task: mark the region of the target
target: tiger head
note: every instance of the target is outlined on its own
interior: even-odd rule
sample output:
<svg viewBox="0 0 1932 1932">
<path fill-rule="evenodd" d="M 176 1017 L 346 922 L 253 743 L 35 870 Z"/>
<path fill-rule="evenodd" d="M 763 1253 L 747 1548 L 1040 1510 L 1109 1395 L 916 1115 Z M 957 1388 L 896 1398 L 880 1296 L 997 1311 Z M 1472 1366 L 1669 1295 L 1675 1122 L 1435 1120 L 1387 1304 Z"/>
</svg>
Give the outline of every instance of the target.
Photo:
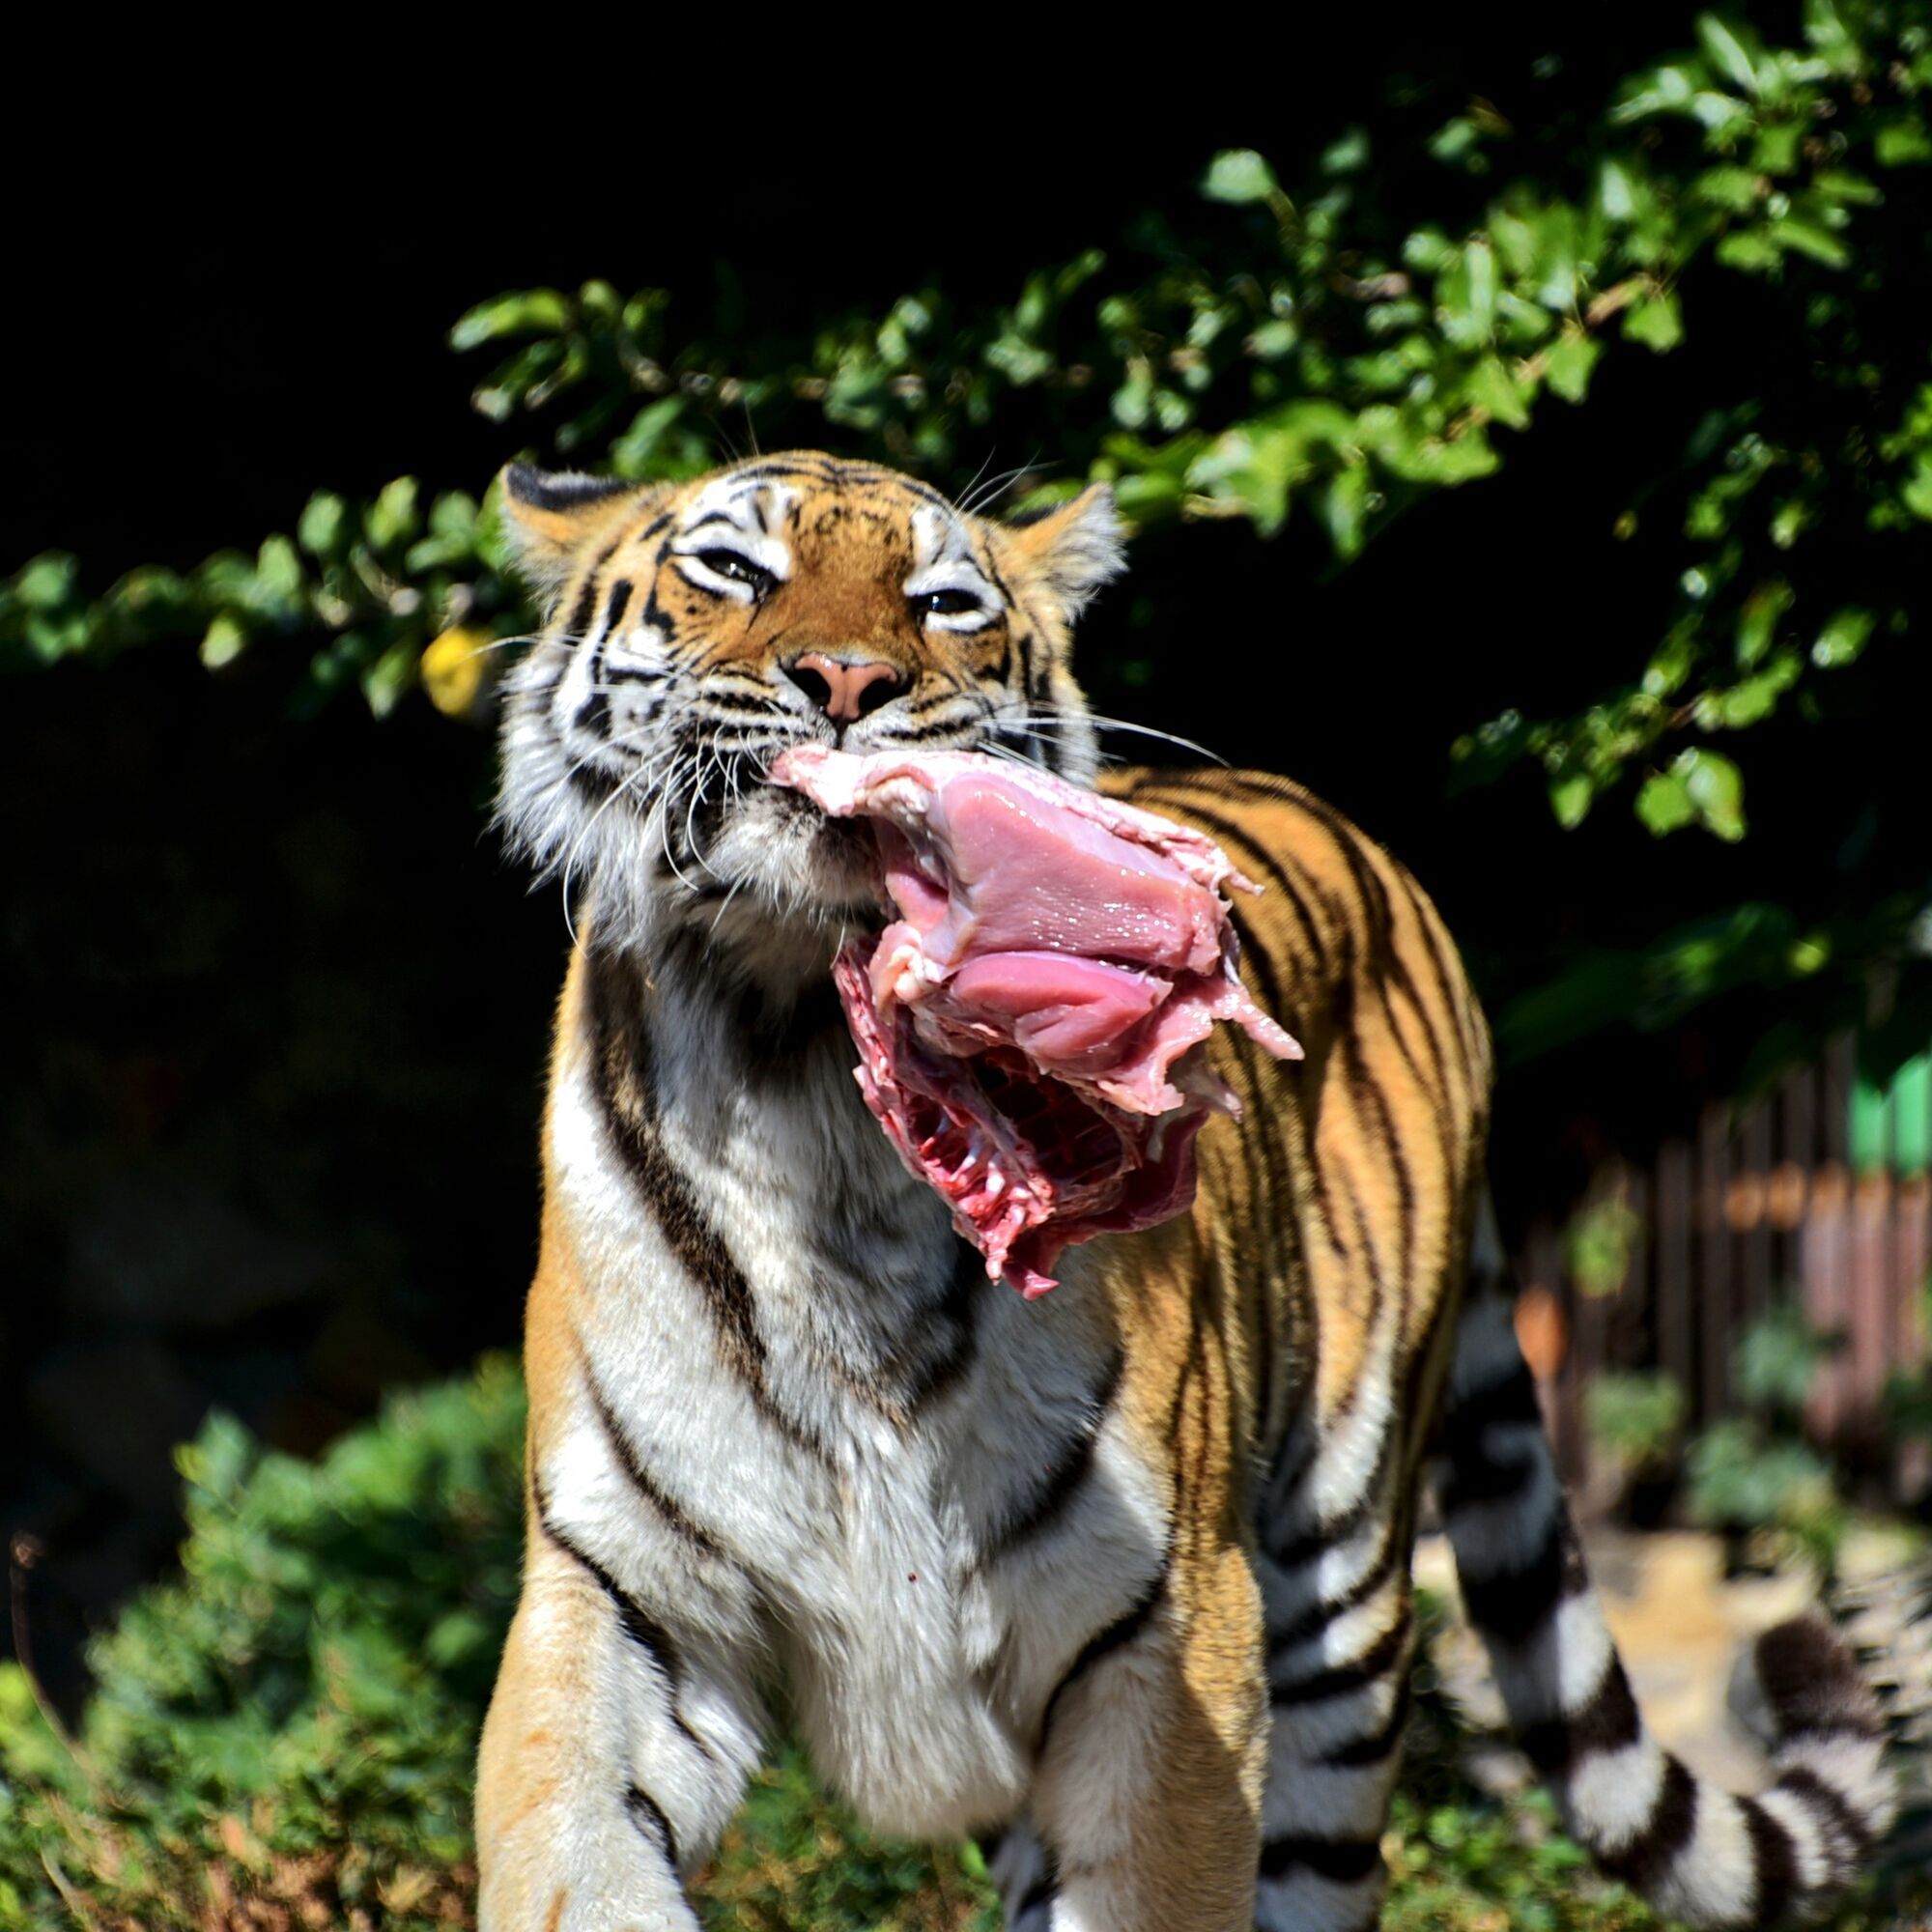
<svg viewBox="0 0 1932 1932">
<path fill-rule="evenodd" d="M 599 943 L 635 946 L 668 928 L 701 924 L 712 941 L 804 962 L 874 907 L 867 843 L 854 826 L 828 821 L 797 795 L 764 782 L 773 758 L 789 747 L 815 742 L 856 752 L 980 750 L 1028 758 L 1084 783 L 1097 761 L 1093 727 L 1069 667 L 1069 628 L 1086 602 L 1122 567 L 1121 531 L 1104 485 L 1035 520 L 1004 526 L 959 510 L 929 486 L 900 473 L 810 452 L 754 458 L 688 483 L 640 487 L 512 466 L 503 472 L 504 522 L 521 567 L 548 609 L 543 633 L 508 683 L 499 813 L 515 843 L 590 912 Z"/>
</svg>

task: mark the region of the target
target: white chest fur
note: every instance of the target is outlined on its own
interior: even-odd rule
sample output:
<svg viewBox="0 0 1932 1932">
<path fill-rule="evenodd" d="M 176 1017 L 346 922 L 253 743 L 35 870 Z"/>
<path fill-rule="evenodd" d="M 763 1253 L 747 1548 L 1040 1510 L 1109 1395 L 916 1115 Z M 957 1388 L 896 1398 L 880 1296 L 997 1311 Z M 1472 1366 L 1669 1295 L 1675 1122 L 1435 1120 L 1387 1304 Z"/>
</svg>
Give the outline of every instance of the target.
<svg viewBox="0 0 1932 1932">
<path fill-rule="evenodd" d="M 1009 1816 L 1023 1798 L 1044 1702 L 1082 1643 L 1129 1606 L 1160 1565 L 1166 1529 L 1160 1486 L 1094 1398 L 1110 1399 L 1119 1341 L 1076 1264 L 1056 1293 L 1031 1305 L 1002 1284 L 974 1279 L 940 1201 L 904 1173 L 857 1096 L 841 1029 L 823 1034 L 781 1068 L 757 1065 L 725 1003 L 686 998 L 653 1022 L 657 1144 L 689 1193 L 669 1213 L 695 1212 L 722 1241 L 732 1284 L 723 1298 L 614 1142 L 589 1050 L 565 1056 L 552 1108 L 552 1165 L 579 1282 L 582 1353 L 639 1464 L 703 1541 L 697 1545 L 639 1500 L 591 1400 L 582 1402 L 544 1471 L 573 1520 L 591 1528 L 623 1578 L 693 1640 L 753 1657 L 787 1680 L 797 1723 L 821 1771 L 877 1826 L 914 1833 L 953 1833 Z"/>
</svg>

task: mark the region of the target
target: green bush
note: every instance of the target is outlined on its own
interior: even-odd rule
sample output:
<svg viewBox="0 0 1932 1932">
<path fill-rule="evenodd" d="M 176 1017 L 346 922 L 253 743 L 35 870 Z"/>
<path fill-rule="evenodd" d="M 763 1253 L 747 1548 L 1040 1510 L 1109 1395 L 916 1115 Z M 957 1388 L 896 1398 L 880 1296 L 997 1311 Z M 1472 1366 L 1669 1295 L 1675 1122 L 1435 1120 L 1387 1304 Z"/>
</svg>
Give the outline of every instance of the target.
<svg viewBox="0 0 1932 1932">
<path fill-rule="evenodd" d="M 1814 1331 L 1800 1309 L 1786 1306 L 1762 1317 L 1742 1335 L 1734 1350 L 1733 1378 L 1743 1412 L 1713 1423 L 1691 1443 L 1687 1460 L 1689 1510 L 1694 1520 L 1745 1539 L 1765 1561 L 1800 1559 L 1829 1580 L 1853 1518 L 1832 1461 L 1805 1438 L 1803 1411 L 1818 1376 L 1842 1347 L 1842 1339 Z"/>
<path fill-rule="evenodd" d="M 515 1369 L 494 1358 L 464 1381 L 393 1399 L 379 1421 L 344 1437 L 315 1464 L 262 1453 L 233 1422 L 214 1417 L 182 1457 L 188 1526 L 180 1578 L 141 1594 L 91 1652 L 98 1685 L 75 1738 L 57 1731 L 18 1664 L 0 1668 L 0 1932 L 196 1932 L 312 1927 L 415 1932 L 471 1922 L 473 1879 L 467 1810 L 474 1745 L 518 1577 L 524 1402 Z M 1384 1846 L 1395 1877 L 1384 1925 L 1415 1932 L 1513 1932 L 1540 1928 L 1632 1932 L 1657 1922 L 1628 1892 L 1596 1877 L 1541 1795 L 1485 1798 L 1462 1770 L 1465 1729 L 1435 1685 L 1425 1651 L 1407 1767 Z M 817 1791 L 796 1747 L 783 1747 L 755 1783 L 699 1889 L 707 1922 L 721 1932 L 993 1932 L 998 1915 L 973 1847 L 923 1848 L 870 1838 Z M 1870 1903 L 1841 1920 L 1845 1932 L 1885 1922 Z"/>
<path fill-rule="evenodd" d="M 1666 1470 L 1674 1458 L 1687 1406 L 1681 1385 L 1666 1373 L 1654 1371 L 1605 1371 L 1595 1377 L 1584 1393 L 1585 1423 L 1594 1445 L 1631 1478 Z"/>
<path fill-rule="evenodd" d="M 0 1678 L 0 1922 L 70 1926 L 72 1917 L 152 1932 L 204 1925 L 211 1906 L 252 1897 L 284 1906 L 297 1924 L 425 1926 L 462 1920 L 468 1877 L 469 1764 L 520 1571 L 523 1392 L 513 1366 L 496 1359 L 468 1381 L 392 1400 L 380 1423 L 345 1436 L 316 1464 L 261 1453 L 238 1424 L 217 1415 L 180 1456 L 187 1528 L 180 1578 L 140 1595 L 89 1654 L 97 1687 L 71 1752 L 47 1731 L 17 1666 Z"/>
</svg>

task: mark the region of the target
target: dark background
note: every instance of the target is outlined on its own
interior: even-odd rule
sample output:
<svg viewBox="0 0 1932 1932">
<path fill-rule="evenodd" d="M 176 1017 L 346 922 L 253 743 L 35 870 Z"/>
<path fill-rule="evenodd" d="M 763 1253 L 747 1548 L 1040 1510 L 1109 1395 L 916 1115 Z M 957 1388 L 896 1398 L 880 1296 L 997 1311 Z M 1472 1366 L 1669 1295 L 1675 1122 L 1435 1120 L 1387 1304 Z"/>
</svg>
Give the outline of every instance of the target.
<svg viewBox="0 0 1932 1932">
<path fill-rule="evenodd" d="M 531 895 L 488 831 L 489 739 L 413 700 L 378 725 L 353 696 L 293 727 L 272 663 L 211 678 L 186 647 L 155 646 L 105 668 L 73 666 L 3 686 L 7 994 L 0 1090 L 0 1525 L 41 1541 L 24 1611 L 43 1674 L 71 1698 L 79 1638 L 123 1593 L 166 1566 L 177 1531 L 170 1448 L 219 1404 L 279 1446 L 309 1453 L 400 1385 L 514 1343 L 536 1231 L 536 1130 L 549 1015 L 567 944 L 554 893 Z M 287 161 L 254 137 L 202 156 L 130 138 L 99 186 L 36 161 L 11 249 L 30 270 L 4 312 L 9 488 L 0 568 L 52 546 L 78 552 L 90 583 L 291 527 L 312 488 L 367 494 L 400 471 L 475 493 L 528 431 L 477 417 L 443 333 L 468 304 L 506 287 L 597 276 L 708 296 L 724 263 L 750 313 L 782 317 L 875 307 L 931 276 L 961 299 L 1007 299 L 1028 270 L 1108 236 L 1143 206 L 1182 206 L 1213 147 L 1253 141 L 1288 178 L 1403 74 L 1448 103 L 1524 85 L 1541 42 L 1502 21 L 1299 49 L 1289 92 L 1264 72 L 1196 139 L 1133 102 L 1094 135 L 1045 128 L 1073 63 L 1001 106 L 1024 132 L 1000 132 L 964 84 L 895 74 L 853 101 L 850 138 L 830 138 L 821 102 L 776 144 L 738 134 L 729 89 L 697 133 L 640 110 L 636 135 L 590 155 L 554 120 L 493 130 L 460 189 L 444 161 L 361 187 L 338 158 Z M 1450 740 L 1506 704 L 1556 708 L 1588 693 L 1589 639 L 1626 635 L 1639 663 L 1668 586 L 1624 580 L 1611 531 L 1636 460 L 1675 436 L 1700 376 L 1610 358 L 1586 410 L 1555 413 L 1509 455 L 1504 478 L 1428 501 L 1342 576 L 1295 527 L 1270 547 L 1231 526 L 1163 540 L 1092 615 L 1081 654 L 1101 703 L 1308 781 L 1395 847 L 1436 895 L 1487 985 L 1573 935 L 1644 937 L 1716 867 L 1829 866 L 1836 838 L 1802 797 L 1768 798 L 1748 850 L 1642 840 L 1619 812 L 1560 835 L 1528 779 L 1444 807 Z M 1509 1214 L 1565 1199 L 1611 1141 L 1668 1129 L 1750 1041 L 1747 1005 L 1724 1028 L 1600 1042 L 1513 1075 L 1502 1094 L 1498 1173 Z M 1635 18 L 1539 87 L 1540 110 L 1559 118 L 1661 43 Z M 1157 707 L 1112 673 L 1151 636 L 1167 640 Z M 1810 754 L 1820 789 L 1871 748 L 1823 729 Z M 1140 89 L 1190 91 L 1151 50 Z"/>
</svg>

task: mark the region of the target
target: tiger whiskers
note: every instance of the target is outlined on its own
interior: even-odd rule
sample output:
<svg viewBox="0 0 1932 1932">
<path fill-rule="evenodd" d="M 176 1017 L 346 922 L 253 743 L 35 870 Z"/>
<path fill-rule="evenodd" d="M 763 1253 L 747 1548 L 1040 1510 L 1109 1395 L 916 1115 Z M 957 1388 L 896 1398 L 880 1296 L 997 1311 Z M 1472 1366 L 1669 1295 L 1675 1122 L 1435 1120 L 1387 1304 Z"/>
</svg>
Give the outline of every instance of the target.
<svg viewBox="0 0 1932 1932">
<path fill-rule="evenodd" d="M 679 749 L 675 742 L 651 752 L 639 766 L 624 776 L 581 828 L 571 844 L 561 870 L 566 924 L 575 947 L 578 942 L 571 914 L 570 888 L 578 858 L 605 813 L 628 794 L 648 789 L 667 757 L 673 757 Z M 571 766 L 556 782 L 557 789 L 568 785 L 570 780 L 603 754 L 613 750 L 637 751 L 643 726 L 606 739 Z"/>
<path fill-rule="evenodd" d="M 1187 737 L 1108 715 L 1094 712 L 1071 713 L 1051 710 L 1005 717 L 1000 721 L 1004 725 L 1033 731 L 1059 729 L 1063 731 L 1078 730 L 1083 724 L 1104 731 L 1118 731 L 1165 742 L 1202 756 L 1222 767 L 1228 767 L 1229 761 L 1210 748 Z"/>
</svg>

